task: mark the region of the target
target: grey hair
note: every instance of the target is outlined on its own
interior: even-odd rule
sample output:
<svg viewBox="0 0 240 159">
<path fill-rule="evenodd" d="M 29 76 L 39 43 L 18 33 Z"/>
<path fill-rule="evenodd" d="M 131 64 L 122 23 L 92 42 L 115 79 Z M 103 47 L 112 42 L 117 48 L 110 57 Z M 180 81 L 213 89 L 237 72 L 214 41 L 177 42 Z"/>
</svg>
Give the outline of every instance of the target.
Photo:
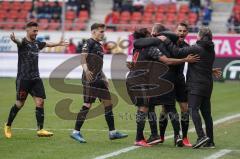
<svg viewBox="0 0 240 159">
<path fill-rule="evenodd" d="M 211 30 L 207 27 L 201 27 L 198 33 L 201 40 L 206 41 L 212 41 L 212 34 Z"/>
</svg>

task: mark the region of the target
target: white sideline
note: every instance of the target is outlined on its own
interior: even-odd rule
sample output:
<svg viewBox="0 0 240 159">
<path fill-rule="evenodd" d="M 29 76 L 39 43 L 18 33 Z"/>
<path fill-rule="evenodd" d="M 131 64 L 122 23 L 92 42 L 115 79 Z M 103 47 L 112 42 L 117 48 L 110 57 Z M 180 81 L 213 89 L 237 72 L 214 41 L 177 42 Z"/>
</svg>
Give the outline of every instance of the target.
<svg viewBox="0 0 240 159">
<path fill-rule="evenodd" d="M 232 150 L 224 149 L 223 149 L 219 151 L 203 159 L 217 159 L 231 152 L 232 152 Z"/>
<path fill-rule="evenodd" d="M 99 156 L 94 158 L 95 159 L 104 159 L 119 155 L 123 153 L 130 152 L 128 151 L 134 150 L 141 147 L 136 146 L 131 146 L 129 147 L 128 147 L 115 151 L 114 152 Z M 219 119 L 213 122 L 213 125 L 217 125 L 233 119 L 238 118 L 240 117 L 240 114 L 236 114 L 234 115 L 228 116 L 221 119 Z M 191 128 L 190 130 L 189 128 L 189 132 L 194 132 L 195 130 L 195 128 Z M 169 135 L 171 136 L 167 136 L 166 139 L 173 138 L 173 135 Z"/>
</svg>

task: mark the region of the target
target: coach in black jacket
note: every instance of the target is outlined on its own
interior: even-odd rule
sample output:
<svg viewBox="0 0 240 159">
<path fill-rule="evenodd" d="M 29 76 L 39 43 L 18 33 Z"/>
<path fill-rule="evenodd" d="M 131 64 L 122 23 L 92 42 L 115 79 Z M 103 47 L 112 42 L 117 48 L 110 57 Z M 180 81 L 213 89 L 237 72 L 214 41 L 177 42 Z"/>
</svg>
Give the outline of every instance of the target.
<svg viewBox="0 0 240 159">
<path fill-rule="evenodd" d="M 159 38 L 166 44 L 167 48 L 174 56 L 179 58 L 187 56 L 189 54 L 198 54 L 200 57 L 200 61 L 196 63 L 192 63 L 188 65 L 187 80 L 188 94 L 188 98 L 189 110 L 192 117 L 193 121 L 198 137 L 197 141 L 193 148 L 198 148 L 203 145 L 206 147 L 214 147 L 213 134 L 213 125 L 211 113 L 211 104 L 210 100 L 212 92 L 213 86 L 212 69 L 215 58 L 214 44 L 212 41 L 212 34 L 209 28 L 204 27 L 199 30 L 196 44 L 190 47 L 180 48 L 175 45 L 169 40 L 166 37 L 162 36 Z M 202 123 L 201 118 L 199 112 L 199 108 L 205 122 L 206 127 L 206 131 L 207 137 L 205 134 L 202 127 Z"/>
</svg>

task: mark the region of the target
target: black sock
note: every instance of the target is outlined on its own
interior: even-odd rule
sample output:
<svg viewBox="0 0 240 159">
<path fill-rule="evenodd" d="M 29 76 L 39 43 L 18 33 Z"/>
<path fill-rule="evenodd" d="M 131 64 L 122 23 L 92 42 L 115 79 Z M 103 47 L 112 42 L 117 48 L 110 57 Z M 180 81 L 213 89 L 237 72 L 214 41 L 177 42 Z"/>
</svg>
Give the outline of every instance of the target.
<svg viewBox="0 0 240 159">
<path fill-rule="evenodd" d="M 136 141 L 144 140 L 143 130 L 144 130 L 146 119 L 147 113 L 141 111 L 137 111 L 136 117 L 137 129 L 136 137 Z"/>
<path fill-rule="evenodd" d="M 78 113 L 75 125 L 75 130 L 80 131 L 81 128 L 84 122 L 89 111 L 89 108 L 85 106 L 82 106 L 82 107 L 79 113 Z"/>
<path fill-rule="evenodd" d="M 188 130 L 189 126 L 189 112 L 181 112 L 181 120 L 182 132 L 183 138 L 187 137 Z"/>
<path fill-rule="evenodd" d="M 165 106 L 166 111 L 168 114 L 172 124 L 172 126 L 174 130 L 174 136 L 176 136 L 180 135 L 180 125 L 179 116 L 176 109 L 175 105 L 169 105 Z"/>
<path fill-rule="evenodd" d="M 167 113 L 163 112 L 165 113 L 160 113 L 159 124 L 160 133 L 160 137 L 163 138 L 165 136 L 165 132 L 168 124 L 168 117 Z"/>
<path fill-rule="evenodd" d="M 43 129 L 44 119 L 44 108 L 40 107 L 36 107 L 36 113 L 35 111 L 36 117 L 38 130 L 39 130 Z"/>
<path fill-rule="evenodd" d="M 155 107 L 154 106 L 150 106 L 149 109 L 148 115 L 148 119 L 151 131 L 151 134 L 154 136 L 158 136 L 157 123 L 157 117 L 155 111 Z"/>
<path fill-rule="evenodd" d="M 108 106 L 106 106 L 105 109 L 105 119 L 107 123 L 109 130 L 110 131 L 115 130 L 114 118 L 112 110 L 112 105 Z"/>
<path fill-rule="evenodd" d="M 17 107 L 16 104 L 14 104 L 11 109 L 9 113 L 8 121 L 7 122 L 7 126 L 11 126 L 11 125 L 17 114 L 20 109 L 20 108 Z"/>
</svg>

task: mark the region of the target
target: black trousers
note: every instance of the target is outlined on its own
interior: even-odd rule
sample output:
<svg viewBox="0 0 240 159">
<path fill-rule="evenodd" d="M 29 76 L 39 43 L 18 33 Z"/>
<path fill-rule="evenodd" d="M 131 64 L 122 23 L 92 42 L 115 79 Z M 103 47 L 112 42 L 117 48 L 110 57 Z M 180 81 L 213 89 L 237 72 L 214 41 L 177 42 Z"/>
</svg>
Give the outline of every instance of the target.
<svg viewBox="0 0 240 159">
<path fill-rule="evenodd" d="M 190 94 L 188 94 L 188 99 L 189 111 L 193 121 L 198 137 L 199 138 L 205 136 L 202 126 L 201 115 L 200 117 L 199 110 L 200 110 L 206 126 L 206 136 L 210 138 L 210 142 L 214 142 L 213 139 L 213 123 L 211 113 L 211 106 L 210 97 L 206 97 L 198 95 Z"/>
</svg>

